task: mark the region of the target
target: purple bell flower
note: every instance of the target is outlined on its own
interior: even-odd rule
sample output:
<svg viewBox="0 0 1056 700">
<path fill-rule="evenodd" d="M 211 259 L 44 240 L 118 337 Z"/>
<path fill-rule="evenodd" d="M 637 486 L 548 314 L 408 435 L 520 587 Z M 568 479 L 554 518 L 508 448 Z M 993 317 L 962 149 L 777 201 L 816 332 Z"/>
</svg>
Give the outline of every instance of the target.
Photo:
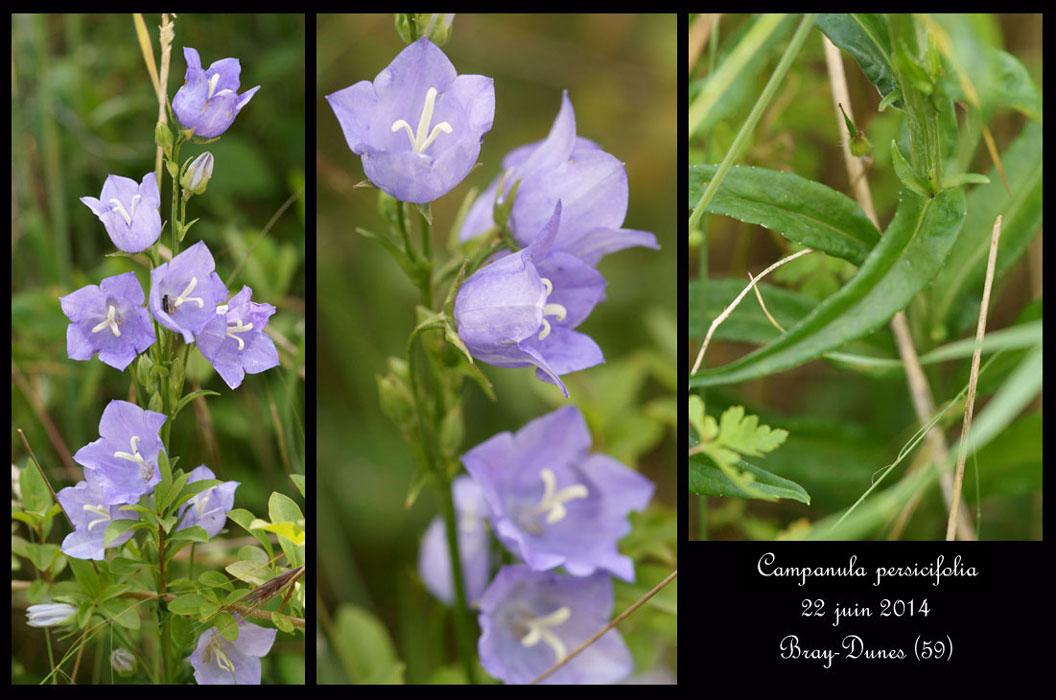
<svg viewBox="0 0 1056 700">
<path fill-rule="evenodd" d="M 144 306 L 145 294 L 136 276 L 132 271 L 103 279 L 98 286 L 89 285 L 59 298 L 62 311 L 71 322 L 67 329 L 67 353 L 71 360 L 89 360 L 98 351 L 100 361 L 122 371 L 142 352 L 155 343 L 155 336 L 149 313 Z"/>
<path fill-rule="evenodd" d="M 591 439 L 584 418 L 576 406 L 566 406 L 529 422 L 516 433 L 502 432 L 473 448 L 462 457 L 463 464 L 483 490 L 493 530 L 504 545 L 534 570 L 546 570 L 561 566 L 572 576 L 586 576 L 603 570 L 630 582 L 634 580 L 633 561 L 618 552 L 617 542 L 631 531 L 627 512 L 646 508 L 655 487 L 648 479 L 614 459 L 602 454 L 589 454 Z"/>
<path fill-rule="evenodd" d="M 230 388 L 234 389 L 241 385 L 246 373 L 255 374 L 279 365 L 279 357 L 273 341 L 264 331 L 269 319 L 276 311 L 273 305 L 250 302 L 252 288 L 245 286 L 225 305 L 218 306 L 212 317 L 194 337 L 200 351 L 211 363 Z"/>
<path fill-rule="evenodd" d="M 104 542 L 106 527 L 114 520 L 127 519 L 134 520 L 139 518 L 136 512 L 120 510 L 122 504 L 104 505 L 103 491 L 95 471 L 85 470 L 86 481 L 79 482 L 74 486 L 61 489 L 57 494 L 57 498 L 74 525 L 75 530 L 65 537 L 61 546 L 61 551 L 68 556 L 79 559 L 90 559 L 100 561 L 105 558 Z M 109 546 L 117 547 L 128 541 L 134 533 L 130 530 L 113 541 Z"/>
<path fill-rule="evenodd" d="M 105 408 L 99 424 L 100 438 L 81 448 L 74 456 L 74 460 L 85 468 L 87 478 L 95 480 L 101 492 L 100 505 L 129 504 L 137 503 L 141 496 L 152 491 L 154 486 L 161 480 L 157 462 L 158 454 L 165 449 L 158 432 L 167 418 L 164 414 L 142 409 L 127 401 L 113 400 Z"/>
<path fill-rule="evenodd" d="M 594 266 L 604 254 L 639 245 L 659 249 L 655 236 L 648 232 L 622 228 L 628 205 L 628 182 L 624 164 L 591 141 L 576 136 L 575 115 L 566 91 L 563 95 L 561 108 L 547 138 L 514 150 L 505 157 L 502 164 L 504 176 L 498 176 L 473 204 L 462 225 L 459 238 L 464 241 L 483 233 L 493 226 L 493 207 L 497 195 L 506 196 L 516 181 L 521 180 L 508 224 L 518 243 L 528 245 L 536 239 L 558 200 L 563 203 L 561 222 L 553 247 L 571 253 Z M 498 192 L 501 179 L 503 192 Z"/>
<path fill-rule="evenodd" d="M 194 342 L 194 334 L 200 332 L 204 326 L 216 317 L 217 306 L 227 298 L 228 290 L 215 271 L 215 262 L 208 248 L 203 241 L 199 241 L 174 257 L 170 262 L 162 264 L 152 270 L 149 306 L 153 317 L 162 325 L 172 331 L 182 334 L 185 343 Z"/>
<path fill-rule="evenodd" d="M 199 637 L 195 650 L 189 658 L 197 684 L 234 684 L 259 685 L 261 681 L 261 658 L 270 652 L 278 630 L 265 628 L 248 622 L 235 612 L 234 616 L 239 630 L 238 637 L 232 641 L 223 638 L 216 627 L 212 627 Z"/>
<path fill-rule="evenodd" d="M 580 324 L 604 295 L 605 279 L 592 267 L 568 252 L 551 249 L 562 214 L 562 202 L 556 202 L 550 218 L 532 244 L 518 252 L 506 255 L 478 270 L 463 283 L 456 296 L 454 311 L 459 336 L 474 357 L 488 364 L 504 367 L 524 367 L 535 365 L 537 378 L 557 385 L 567 399 L 569 393 L 558 376 L 602 363 L 605 357 L 591 338 L 572 329 Z"/>
<path fill-rule="evenodd" d="M 234 508 L 234 494 L 240 482 L 229 481 L 197 494 L 180 507 L 178 523 L 174 531 L 196 526 L 202 528 L 212 537 L 217 536 L 225 525 L 227 514 Z M 199 481 L 216 479 L 215 474 L 206 465 L 200 465 L 188 474 L 187 484 Z"/>
<path fill-rule="evenodd" d="M 492 79 L 479 75 L 459 75 L 446 55 L 427 38 L 422 37 L 405 48 L 372 82 L 364 80 L 327 96 L 352 152 L 361 156 L 365 173 L 374 185 L 400 201 L 416 203 L 430 202 L 449 192 L 462 181 L 474 165 L 479 154 L 483 134 L 491 129 L 494 116 L 494 88 Z"/>
<path fill-rule="evenodd" d="M 249 102 L 260 87 L 259 85 L 241 94 L 237 94 L 240 83 L 240 61 L 235 58 L 226 58 L 215 61 L 208 69 L 203 70 L 198 52 L 194 48 L 184 47 L 184 55 L 187 66 L 185 81 L 172 100 L 172 108 L 179 122 L 186 129 L 194 129 L 194 135 L 201 138 L 213 138 L 219 136 L 228 129 L 241 109 Z"/>
<path fill-rule="evenodd" d="M 128 253 L 136 253 L 152 246 L 160 236 L 162 224 L 159 208 L 161 201 L 155 174 L 152 170 L 144 176 L 140 185 L 130 178 L 110 174 L 105 181 L 100 198 L 88 197 L 79 198 L 101 219 L 109 236 L 117 248 Z"/>
<path fill-rule="evenodd" d="M 495 678 L 511 684 L 529 683 L 573 651 L 608 623 L 612 614 L 614 595 L 611 577 L 601 574 L 585 577 L 571 577 L 552 572 L 537 572 L 522 564 L 503 567 L 486 590 L 480 603 L 479 625 L 482 631 L 478 646 L 481 665 Z M 619 632 L 613 628 L 542 682 L 549 684 L 611 684 L 626 678 L 633 671 L 633 659 Z"/>
<path fill-rule="evenodd" d="M 454 480 L 453 485 L 460 551 L 467 601 L 470 605 L 479 599 L 488 583 L 490 574 L 489 541 L 486 517 L 486 507 L 481 489 L 471 477 L 463 475 Z M 434 597 L 450 606 L 455 600 L 453 581 L 444 523 L 442 517 L 436 517 L 430 524 L 423 537 L 419 555 L 418 570 L 423 583 Z"/>
</svg>

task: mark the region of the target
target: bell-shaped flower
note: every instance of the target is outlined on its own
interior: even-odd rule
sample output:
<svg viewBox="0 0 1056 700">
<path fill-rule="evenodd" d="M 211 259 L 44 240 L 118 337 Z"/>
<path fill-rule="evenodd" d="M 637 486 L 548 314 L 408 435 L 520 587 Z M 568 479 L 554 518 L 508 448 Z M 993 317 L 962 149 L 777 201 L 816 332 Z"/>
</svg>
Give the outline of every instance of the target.
<svg viewBox="0 0 1056 700">
<path fill-rule="evenodd" d="M 462 475 L 453 481 L 453 495 L 456 514 L 460 555 L 466 592 L 467 602 L 472 605 L 479 599 L 488 583 L 490 574 L 489 539 L 486 520 L 486 506 L 480 488 L 470 476 Z M 423 537 L 419 554 L 418 568 L 421 579 L 432 595 L 450 606 L 455 600 L 452 572 L 444 522 L 441 517 L 436 517 L 430 524 Z"/>
<path fill-rule="evenodd" d="M 185 81 L 172 100 L 172 108 L 180 124 L 186 129 L 194 129 L 194 135 L 201 138 L 213 138 L 219 136 L 228 129 L 241 109 L 249 102 L 260 87 L 256 86 L 239 95 L 238 90 L 240 83 L 240 61 L 236 58 L 226 58 L 215 61 L 207 69 L 203 69 L 198 52 L 194 48 L 184 47 L 184 55 L 187 66 Z"/>
<path fill-rule="evenodd" d="M 577 406 L 566 406 L 529 422 L 516 433 L 502 432 L 473 448 L 462 457 L 463 464 L 483 490 L 493 531 L 506 547 L 535 571 L 563 566 L 573 576 L 585 576 L 603 570 L 630 582 L 634 580 L 633 561 L 618 552 L 617 542 L 630 532 L 629 511 L 645 509 L 655 488 L 650 480 L 605 454 L 590 454 L 591 438 L 584 419 Z"/>
<path fill-rule="evenodd" d="M 479 75 L 459 75 L 446 55 L 427 38 L 422 37 L 405 48 L 372 82 L 364 80 L 327 96 L 352 152 L 361 156 L 365 173 L 373 184 L 400 201 L 418 203 L 430 202 L 449 192 L 464 179 L 475 163 L 479 153 L 483 134 L 491 129 L 494 116 L 494 88 L 492 79 Z"/>
<path fill-rule="evenodd" d="M 204 326 L 216 317 L 216 308 L 227 298 L 228 290 L 215 270 L 215 262 L 204 241 L 199 241 L 167 262 L 151 270 L 151 286 L 149 300 L 149 308 L 154 318 L 162 325 L 170 330 L 182 334 L 185 343 L 194 342 L 194 334 L 200 332 Z"/>
<path fill-rule="evenodd" d="M 240 482 L 228 481 L 196 494 L 187 502 L 180 507 L 178 523 L 174 531 L 196 526 L 202 528 L 212 537 L 217 536 L 223 528 L 228 514 L 234 507 L 234 494 Z M 188 474 L 187 484 L 199 481 L 216 479 L 215 474 L 206 465 L 200 465 Z"/>
<path fill-rule="evenodd" d="M 161 234 L 162 222 L 159 210 L 161 202 L 155 174 L 152 170 L 144 176 L 140 185 L 132 179 L 110 174 L 105 181 L 100 198 L 88 197 L 80 198 L 101 220 L 109 236 L 117 248 L 128 253 L 136 253 L 152 246 Z"/>
<path fill-rule="evenodd" d="M 67 328 L 67 353 L 71 360 L 89 360 L 98 351 L 100 361 L 122 371 L 142 352 L 155 343 L 155 335 L 148 311 L 144 306 L 145 294 L 134 272 L 129 272 L 103 279 L 98 286 L 89 285 L 59 298 L 62 311 L 71 322 Z"/>
<path fill-rule="evenodd" d="M 33 627 L 54 627 L 72 621 L 72 617 L 77 613 L 77 607 L 64 603 L 46 603 L 31 605 L 27 609 L 27 625 Z"/>
<path fill-rule="evenodd" d="M 477 646 L 481 663 L 491 676 L 510 684 L 527 684 L 565 658 L 608 623 L 613 612 L 614 594 L 611 577 L 601 574 L 584 577 L 571 577 L 552 572 L 537 572 L 522 564 L 502 567 L 480 600 L 479 622 L 482 633 Z M 633 671 L 633 659 L 618 630 L 612 629 L 543 681 L 548 684 L 611 684 L 625 679 Z"/>
<path fill-rule="evenodd" d="M 99 424 L 100 438 L 81 448 L 74 456 L 74 460 L 86 469 L 86 478 L 94 478 L 100 490 L 99 505 L 136 504 L 141 496 L 152 491 L 161 478 L 156 459 L 164 448 L 159 432 L 166 419 L 164 414 L 142 409 L 127 401 L 113 400 L 105 408 Z"/>
<path fill-rule="evenodd" d="M 194 669 L 194 676 L 198 684 L 226 684 L 259 685 L 261 681 L 261 658 L 270 652 L 278 630 L 264 628 L 249 622 L 236 613 L 233 616 L 240 632 L 235 640 L 227 640 L 221 635 L 216 627 L 212 627 L 201 634 L 189 660 Z"/>
<path fill-rule="evenodd" d="M 79 482 L 74 486 L 61 489 L 57 494 L 58 500 L 75 527 L 74 531 L 65 537 L 60 550 L 69 557 L 102 561 L 105 557 L 105 531 L 111 521 L 125 519 L 134 520 L 139 518 L 136 512 L 120 510 L 121 504 L 105 505 L 103 491 L 96 471 L 86 470 L 85 474 L 86 480 Z M 114 540 L 109 546 L 114 547 L 122 545 L 132 537 L 134 533 L 130 530 Z"/>
<path fill-rule="evenodd" d="M 537 378 L 557 385 L 567 398 L 569 393 L 558 376 L 599 364 L 605 360 L 601 350 L 589 336 L 572 330 L 582 322 L 604 295 L 605 279 L 593 267 L 567 252 L 551 249 L 562 215 L 562 203 L 557 201 L 539 236 L 526 248 L 499 258 L 478 270 L 463 283 L 456 296 L 454 314 L 459 336 L 474 357 L 488 364 L 504 367 L 537 366 Z"/>
<path fill-rule="evenodd" d="M 250 302 L 252 289 L 245 285 L 227 304 L 216 307 L 214 315 L 195 335 L 195 340 L 200 351 L 211 363 L 230 388 L 234 389 L 241 385 L 246 373 L 255 374 L 279 365 L 279 357 L 273 341 L 264 331 L 269 319 L 275 312 L 274 305 Z"/>
<path fill-rule="evenodd" d="M 576 136 L 575 114 L 566 90 L 563 94 L 561 107 L 547 139 L 512 150 L 502 161 L 503 175 L 498 176 L 473 204 L 460 229 L 460 240 L 467 240 L 486 231 L 493 226 L 493 207 L 497 197 L 504 198 L 516 182 L 520 181 L 508 225 L 519 244 L 527 246 L 536 239 L 557 202 L 562 202 L 563 207 L 560 225 L 553 247 L 570 252 L 593 266 L 605 254 L 633 246 L 659 247 L 654 235 L 648 232 L 622 228 L 628 205 L 628 182 L 624 164 L 591 141 Z"/>
</svg>

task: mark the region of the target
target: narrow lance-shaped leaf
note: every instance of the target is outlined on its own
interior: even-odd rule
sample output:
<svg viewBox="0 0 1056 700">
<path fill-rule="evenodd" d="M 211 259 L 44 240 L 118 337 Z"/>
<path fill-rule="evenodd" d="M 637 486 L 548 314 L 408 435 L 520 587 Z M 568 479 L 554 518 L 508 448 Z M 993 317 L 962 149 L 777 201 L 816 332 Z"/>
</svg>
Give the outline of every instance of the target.
<svg viewBox="0 0 1056 700">
<path fill-rule="evenodd" d="M 695 455 L 689 459 L 689 490 L 692 494 L 729 497 L 759 497 L 757 493 L 748 492 L 735 483 L 705 455 Z M 754 478 L 751 482 L 751 489 L 771 499 L 791 499 L 810 505 L 810 496 L 802 486 L 792 481 L 771 473 L 741 459 L 736 465 L 739 470 L 751 474 Z"/>
<path fill-rule="evenodd" d="M 777 232 L 792 241 L 860 265 L 880 238 L 879 232 L 859 205 L 851 198 L 822 184 L 791 173 L 755 167 L 734 166 L 729 171 L 707 208 L 709 212 L 724 214 L 745 222 L 761 225 Z M 689 202 L 698 201 L 717 170 L 716 165 L 698 165 L 690 168 L 689 183 Z"/>
<path fill-rule="evenodd" d="M 834 13 L 818 15 L 816 26 L 826 35 L 833 44 L 850 54 L 857 62 L 871 82 L 875 85 L 881 97 L 898 108 L 902 107 L 901 98 L 891 98 L 892 93 L 896 93 L 898 85 L 891 58 L 891 44 L 888 29 L 883 15 L 864 13 Z"/>
<path fill-rule="evenodd" d="M 824 301 L 809 315 L 784 335 L 768 345 L 724 367 L 703 371 L 689 381 L 691 386 L 704 386 L 745 381 L 794 367 L 867 333 L 884 324 L 934 279 L 956 239 L 965 219 L 965 199 L 962 189 L 944 191 L 933 198 L 926 198 L 907 190 L 901 191 L 899 208 L 887 231 L 854 277 L 838 292 Z"/>
</svg>

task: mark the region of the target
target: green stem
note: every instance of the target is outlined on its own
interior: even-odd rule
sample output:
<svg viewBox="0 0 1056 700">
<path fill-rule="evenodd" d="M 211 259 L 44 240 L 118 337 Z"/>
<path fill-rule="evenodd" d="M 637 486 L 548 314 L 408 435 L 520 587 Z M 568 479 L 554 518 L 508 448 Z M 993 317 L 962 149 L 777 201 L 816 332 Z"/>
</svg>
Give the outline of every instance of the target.
<svg viewBox="0 0 1056 700">
<path fill-rule="evenodd" d="M 457 523 L 453 498 L 453 486 L 451 480 L 445 479 L 441 490 L 443 515 L 450 561 L 458 563 L 451 566 L 455 588 L 456 606 L 454 610 L 454 620 L 456 644 L 469 684 L 476 684 L 477 682 L 470 626 L 467 617 L 466 592 L 457 532 Z"/>
<path fill-rule="evenodd" d="M 170 227 L 172 234 L 172 239 L 171 254 L 174 259 L 178 252 L 178 237 L 177 233 L 178 209 L 178 192 L 179 186 L 178 182 L 179 172 L 179 151 L 182 140 L 178 139 L 173 146 L 171 163 L 175 165 L 177 170 L 176 174 L 172 175 L 172 202 Z"/>
<path fill-rule="evenodd" d="M 793 60 L 798 55 L 815 20 L 816 14 L 805 14 L 773 73 L 716 172 L 714 177 L 705 190 L 690 217 L 688 230 L 691 232 L 697 229 L 701 218 L 729 169 L 738 158 L 764 111 L 776 93 Z"/>
</svg>

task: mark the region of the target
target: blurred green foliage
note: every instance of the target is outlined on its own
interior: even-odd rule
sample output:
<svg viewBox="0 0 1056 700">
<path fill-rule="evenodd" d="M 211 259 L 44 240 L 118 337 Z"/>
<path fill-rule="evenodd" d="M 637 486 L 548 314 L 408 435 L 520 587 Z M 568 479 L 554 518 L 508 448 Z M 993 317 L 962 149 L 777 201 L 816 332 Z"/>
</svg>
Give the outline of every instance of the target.
<svg viewBox="0 0 1056 700">
<path fill-rule="evenodd" d="M 66 358 L 66 321 L 57 298 L 108 276 L 134 270 L 147 290 L 150 276 L 146 257 L 103 257 L 115 249 L 98 219 L 77 199 L 98 194 L 108 173 L 141 179 L 155 164 L 154 128 L 159 108 L 130 14 L 115 15 L 14 15 L 12 19 L 12 462 L 25 467 L 29 458 L 16 431 L 21 428 L 56 490 L 84 478 L 70 455 L 98 435 L 99 416 L 109 400 L 130 398 L 131 377 L 93 360 L 79 363 Z M 183 46 L 197 48 L 205 66 L 230 55 L 241 59 L 241 90 L 263 86 L 218 143 L 184 146 L 182 158 L 211 150 L 217 163 L 207 193 L 189 201 L 188 219 L 200 217 L 183 246 L 205 239 L 232 294 L 246 284 L 253 288 L 253 299 L 278 307 L 268 326 L 280 354 L 281 367 L 247 378 L 237 391 L 231 391 L 195 349 L 190 355 L 188 391 L 199 386 L 221 392 L 221 396 L 198 400 L 176 418 L 170 450 L 185 470 L 206 463 L 223 479 L 240 481 L 235 505 L 265 516 L 271 491 L 297 495 L 287 473 L 304 474 L 305 269 L 304 265 L 305 83 L 305 32 L 303 15 L 179 15 L 175 20 L 175 39 L 167 85 L 170 100 L 184 80 Z M 25 633 L 23 614 L 13 614 L 15 682 L 36 682 L 48 671 L 43 635 Z M 303 639 L 281 634 L 274 650 L 264 661 L 264 683 L 291 683 L 303 680 Z M 99 682 L 108 649 L 92 647 L 84 662 Z M 171 180 L 166 176 L 162 185 L 162 220 L 170 220 Z M 145 15 L 157 62 L 159 14 Z M 298 198 L 261 238 L 261 230 L 295 192 Z M 66 532 L 62 526 L 51 536 L 57 543 Z M 246 534 L 234 527 L 232 539 Z"/>
<path fill-rule="evenodd" d="M 479 166 L 452 193 L 433 203 L 435 248 L 443 249 L 461 202 L 473 188 L 486 188 L 508 150 L 546 137 L 566 88 L 575 107 L 578 134 L 593 140 L 626 163 L 631 197 L 625 226 L 655 232 L 663 250 L 632 249 L 608 256 L 599 266 L 608 281 L 607 297 L 580 328 L 598 342 L 608 359 L 604 365 L 562 377 L 591 427 L 595 448 L 638 468 L 657 483 L 657 497 L 622 546 L 636 558 L 639 581 L 633 586 L 617 582 L 617 612 L 675 567 L 676 281 L 676 21 L 673 15 L 457 15 L 444 50 L 459 72 L 492 76 L 496 95 L 495 127 L 484 137 Z M 364 176 L 359 157 L 351 153 L 324 96 L 361 80 L 372 80 L 404 46 L 395 32 L 393 15 L 319 16 L 317 89 L 319 393 L 318 397 L 319 527 L 320 683 L 363 680 L 349 655 L 364 642 L 348 638 L 349 620 L 368 616 L 379 623 L 358 626 L 389 641 L 375 671 L 391 680 L 411 682 L 465 682 L 456 662 L 446 609 L 431 598 L 416 575 L 419 540 L 439 508 L 430 486 L 410 509 L 403 507 L 418 467 L 397 429 L 379 410 L 375 375 L 385 373 L 387 356 L 404 356 L 418 298 L 415 288 L 383 248 L 355 234 L 355 226 L 382 227 L 375 189 L 352 189 Z M 500 431 L 511 430 L 566 402 L 555 387 L 538 382 L 531 369 L 513 370 L 482 366 L 499 399 L 493 405 L 471 381 L 466 383 L 466 432 L 463 451 Z M 641 672 L 654 668 L 674 678 L 675 584 L 621 625 Z"/>
</svg>

